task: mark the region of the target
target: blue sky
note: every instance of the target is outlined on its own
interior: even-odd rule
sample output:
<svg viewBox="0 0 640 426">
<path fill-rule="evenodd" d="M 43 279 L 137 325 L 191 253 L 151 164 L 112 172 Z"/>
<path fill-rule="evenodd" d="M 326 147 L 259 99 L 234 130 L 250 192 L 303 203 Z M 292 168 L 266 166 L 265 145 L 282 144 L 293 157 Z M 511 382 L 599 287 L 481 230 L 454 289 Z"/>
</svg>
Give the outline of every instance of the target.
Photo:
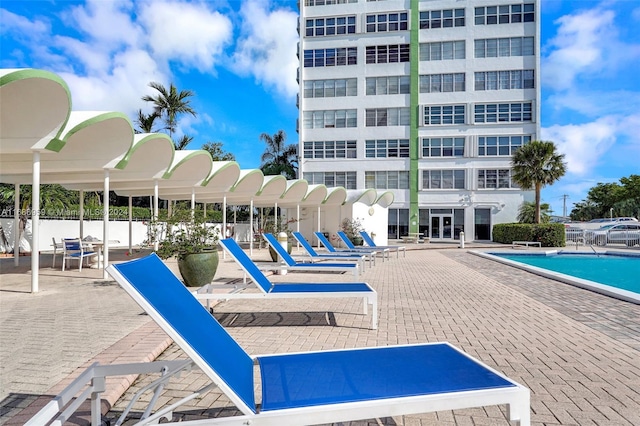
<svg viewBox="0 0 640 426">
<path fill-rule="evenodd" d="M 297 11 L 296 1 L 251 0 L 239 1 L 124 0 L 64 1 L 3 0 L 0 4 L 0 68 L 32 67 L 46 69 L 59 74 L 70 85 L 74 110 L 115 110 L 134 115 L 138 109 L 151 110 L 140 98 L 155 92 L 147 86 L 150 80 L 195 91 L 192 105 L 199 115 L 195 118 L 186 116 L 179 122 L 179 133 L 194 136 L 189 149 L 196 149 L 208 141 L 222 141 L 225 150 L 233 152 L 242 168 L 258 168 L 264 147 L 258 135 L 285 130 L 288 143 L 297 143 L 296 73 Z M 555 214 L 563 214 L 563 195 L 567 195 L 567 214 L 574 203 L 583 200 L 589 188 L 600 182 L 616 182 L 622 177 L 640 173 L 640 30 L 640 0 L 542 0 L 542 96 L 542 139 L 555 141 L 568 163 L 568 173 L 559 182 L 543 190 L 543 201 L 550 203 Z"/>
</svg>

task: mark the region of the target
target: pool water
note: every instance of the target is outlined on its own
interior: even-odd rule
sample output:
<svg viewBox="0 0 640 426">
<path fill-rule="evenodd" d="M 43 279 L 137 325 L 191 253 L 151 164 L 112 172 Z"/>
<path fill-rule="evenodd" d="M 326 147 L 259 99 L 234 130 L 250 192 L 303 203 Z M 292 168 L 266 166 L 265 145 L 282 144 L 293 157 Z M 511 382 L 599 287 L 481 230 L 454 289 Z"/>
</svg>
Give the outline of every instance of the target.
<svg viewBox="0 0 640 426">
<path fill-rule="evenodd" d="M 495 256 L 560 273 L 596 282 L 640 294 L 640 256 L 630 256 L 606 254 L 593 255 L 589 254 L 541 254 L 535 255 L 492 253 Z"/>
</svg>

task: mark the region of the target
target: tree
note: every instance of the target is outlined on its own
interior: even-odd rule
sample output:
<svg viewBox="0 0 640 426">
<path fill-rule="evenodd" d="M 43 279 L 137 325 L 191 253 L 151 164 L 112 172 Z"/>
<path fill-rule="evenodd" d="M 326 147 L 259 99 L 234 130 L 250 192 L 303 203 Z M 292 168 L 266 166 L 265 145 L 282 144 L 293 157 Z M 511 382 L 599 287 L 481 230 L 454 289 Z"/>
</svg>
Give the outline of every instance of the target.
<svg viewBox="0 0 640 426">
<path fill-rule="evenodd" d="M 235 161 L 235 156 L 231 153 L 223 151 L 222 146 L 222 142 L 208 142 L 203 145 L 201 149 L 208 151 L 212 157 L 213 161 Z"/>
<path fill-rule="evenodd" d="M 171 83 L 168 91 L 162 84 L 156 82 L 152 82 L 148 84 L 159 93 L 155 97 L 150 95 L 143 96 L 142 100 L 153 103 L 154 107 L 154 113 L 159 117 L 164 120 L 165 125 L 164 130 L 167 130 L 172 140 L 176 129 L 178 116 L 182 114 L 190 114 L 196 118 L 197 114 L 194 109 L 190 106 L 190 102 L 187 98 L 194 96 L 194 92 L 190 90 L 183 90 L 178 92 L 177 88 Z"/>
<path fill-rule="evenodd" d="M 553 183 L 562 177 L 566 172 L 566 164 L 563 160 L 565 155 L 557 153 L 555 143 L 548 141 L 533 141 L 524 145 L 515 152 L 512 159 L 512 180 L 525 190 L 535 189 L 535 223 L 540 223 L 541 219 L 541 189 L 545 186 Z"/>
<path fill-rule="evenodd" d="M 571 214 L 571 218 L 575 220 L 587 220 L 606 217 L 612 214 L 618 217 L 640 216 L 640 175 L 630 175 L 632 176 L 620 178 L 620 184 L 614 182 L 606 183 L 598 183 L 588 191 L 586 199 L 574 205 Z"/>
<path fill-rule="evenodd" d="M 176 143 L 174 140 L 174 145 L 176 150 L 181 150 L 186 149 L 188 145 L 192 142 L 193 138 L 193 137 L 185 135 L 183 135 Z"/>
<path fill-rule="evenodd" d="M 280 130 L 272 136 L 266 133 L 260 134 L 260 139 L 266 143 L 267 147 L 261 157 L 262 164 L 260 168 L 265 175 L 282 175 L 289 179 L 295 179 L 297 174 L 297 146 L 293 144 L 285 145 L 286 133 L 282 130 Z"/>
<path fill-rule="evenodd" d="M 535 202 L 528 202 L 524 201 L 519 208 L 517 219 L 520 223 L 535 223 L 536 213 Z M 550 205 L 547 203 L 542 203 L 540 206 L 541 223 L 548 223 L 550 220 Z"/>
<path fill-rule="evenodd" d="M 138 129 L 134 129 L 136 133 L 154 133 L 155 131 L 154 129 L 155 121 L 159 116 L 154 112 L 147 115 L 139 108 L 137 117 L 135 122 L 138 126 Z"/>
<path fill-rule="evenodd" d="M 40 211 L 44 213 L 43 216 L 48 214 L 55 215 L 57 211 L 65 210 L 72 206 L 78 198 L 78 192 L 69 190 L 57 184 L 44 184 L 40 186 Z M 27 220 L 31 214 L 29 210 L 32 203 L 32 185 L 20 185 L 20 191 L 19 212 L 17 212 L 19 219 L 18 239 L 22 236 L 26 227 Z M 15 186 L 7 184 L 0 184 L 0 203 L 4 209 L 12 211 L 13 209 L 15 197 Z"/>
</svg>

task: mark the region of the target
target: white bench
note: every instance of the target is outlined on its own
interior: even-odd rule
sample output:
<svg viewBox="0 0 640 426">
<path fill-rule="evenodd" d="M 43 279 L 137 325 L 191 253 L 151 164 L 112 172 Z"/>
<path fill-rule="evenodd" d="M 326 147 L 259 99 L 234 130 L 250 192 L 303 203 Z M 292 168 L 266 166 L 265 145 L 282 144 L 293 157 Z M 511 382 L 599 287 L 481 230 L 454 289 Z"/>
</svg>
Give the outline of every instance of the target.
<svg viewBox="0 0 640 426">
<path fill-rule="evenodd" d="M 512 248 L 514 248 L 524 246 L 527 248 L 530 246 L 534 246 L 541 247 L 541 242 L 537 241 L 513 241 L 512 244 Z"/>
</svg>

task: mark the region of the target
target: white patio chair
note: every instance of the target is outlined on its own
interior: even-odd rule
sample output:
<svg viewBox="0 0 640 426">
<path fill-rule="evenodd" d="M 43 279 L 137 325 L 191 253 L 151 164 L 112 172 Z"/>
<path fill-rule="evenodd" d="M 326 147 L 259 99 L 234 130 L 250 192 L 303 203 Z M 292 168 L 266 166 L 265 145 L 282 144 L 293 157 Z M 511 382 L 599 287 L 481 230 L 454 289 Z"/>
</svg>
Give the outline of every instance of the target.
<svg viewBox="0 0 640 426">
<path fill-rule="evenodd" d="M 79 239 L 63 239 L 63 256 L 62 271 L 64 271 L 66 264 L 66 260 L 78 260 L 79 264 L 79 271 L 83 270 L 82 269 L 82 265 L 83 259 L 87 259 L 90 257 L 98 255 L 93 251 L 86 251 L 83 242 Z"/>
<path fill-rule="evenodd" d="M 55 268 L 55 264 L 56 256 L 57 255 L 59 250 L 63 252 L 64 247 L 62 242 L 56 242 L 55 237 L 52 237 L 53 257 L 52 264 L 52 268 Z"/>
</svg>

